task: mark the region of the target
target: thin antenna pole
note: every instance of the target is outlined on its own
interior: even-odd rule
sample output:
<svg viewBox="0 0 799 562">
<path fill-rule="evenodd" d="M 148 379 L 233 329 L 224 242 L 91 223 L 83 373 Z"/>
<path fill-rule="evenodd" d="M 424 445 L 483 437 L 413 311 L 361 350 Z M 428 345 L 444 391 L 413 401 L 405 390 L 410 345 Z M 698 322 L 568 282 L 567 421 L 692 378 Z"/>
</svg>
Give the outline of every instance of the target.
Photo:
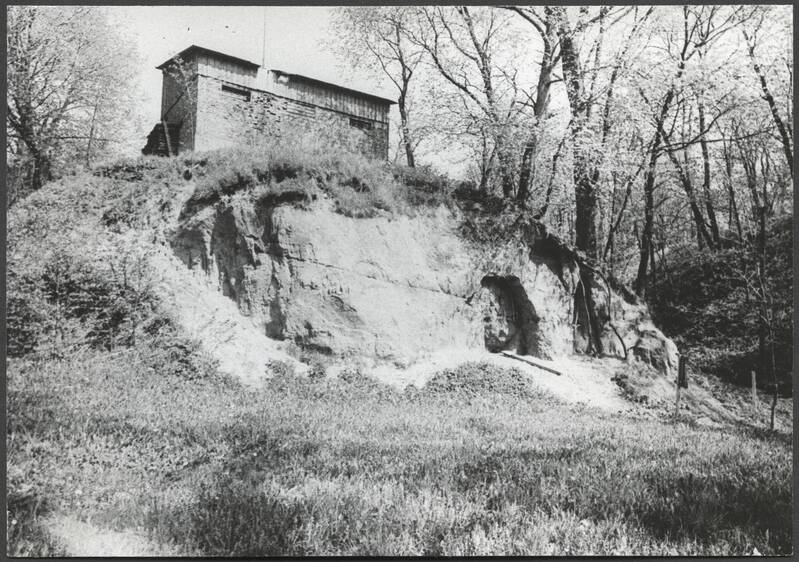
<svg viewBox="0 0 799 562">
<path fill-rule="evenodd" d="M 263 22 L 262 45 L 262 63 L 261 67 L 265 69 L 266 55 L 266 23 L 267 21 L 266 6 L 262 6 L 263 16 Z"/>
</svg>

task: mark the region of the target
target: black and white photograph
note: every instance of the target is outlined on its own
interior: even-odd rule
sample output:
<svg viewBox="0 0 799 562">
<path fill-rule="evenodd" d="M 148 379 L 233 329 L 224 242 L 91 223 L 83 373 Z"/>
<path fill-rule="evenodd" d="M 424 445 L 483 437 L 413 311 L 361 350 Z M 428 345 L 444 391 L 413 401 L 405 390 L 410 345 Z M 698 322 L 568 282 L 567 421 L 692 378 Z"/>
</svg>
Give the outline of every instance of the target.
<svg viewBox="0 0 799 562">
<path fill-rule="evenodd" d="M 793 555 L 794 189 L 793 6 L 773 4 L 573 5 L 10 5 L 6 6 L 5 351 L 6 556 L 14 558 L 525 557 L 724 557 Z"/>
</svg>

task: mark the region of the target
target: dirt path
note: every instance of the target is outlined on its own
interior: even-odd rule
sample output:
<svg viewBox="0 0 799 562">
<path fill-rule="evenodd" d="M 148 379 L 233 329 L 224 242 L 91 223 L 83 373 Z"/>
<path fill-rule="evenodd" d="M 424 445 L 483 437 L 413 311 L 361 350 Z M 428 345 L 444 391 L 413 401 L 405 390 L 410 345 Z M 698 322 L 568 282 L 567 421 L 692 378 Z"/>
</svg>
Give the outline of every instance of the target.
<svg viewBox="0 0 799 562">
<path fill-rule="evenodd" d="M 66 515 L 55 515 L 44 521 L 44 525 L 48 533 L 65 548 L 68 557 L 154 557 L 177 556 L 177 552 L 170 547 L 153 544 L 144 536 L 134 531 L 128 530 L 121 532 L 99 528 Z"/>
</svg>

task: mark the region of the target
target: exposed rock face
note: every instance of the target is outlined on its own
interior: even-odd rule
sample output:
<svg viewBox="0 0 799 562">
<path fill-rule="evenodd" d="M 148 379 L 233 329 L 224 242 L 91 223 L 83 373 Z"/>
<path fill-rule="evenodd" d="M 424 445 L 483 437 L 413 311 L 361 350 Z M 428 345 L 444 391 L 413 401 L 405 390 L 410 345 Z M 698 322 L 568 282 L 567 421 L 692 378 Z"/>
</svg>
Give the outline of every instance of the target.
<svg viewBox="0 0 799 562">
<path fill-rule="evenodd" d="M 575 349 L 574 308 L 577 266 L 569 256 L 538 242 L 539 233 L 530 233 L 527 244 L 481 245 L 466 240 L 459 232 L 459 213 L 442 208 L 414 217 L 349 218 L 333 211 L 326 199 L 318 201 L 305 210 L 288 205 L 266 207 L 255 204 L 244 194 L 237 194 L 182 221 L 171 240 L 175 253 L 190 269 L 202 268 L 238 306 L 269 337 L 281 340 L 289 339 L 306 348 L 337 355 L 365 355 L 388 359 L 406 359 L 443 347 L 485 347 L 493 351 L 505 349 L 546 358 L 571 354 Z M 624 323 L 620 330 L 629 349 L 638 335 L 635 326 Z"/>
<path fill-rule="evenodd" d="M 679 355 L 676 345 L 649 321 L 643 321 L 635 327 L 638 337 L 632 347 L 633 353 L 636 358 L 651 365 L 659 371 L 677 376 Z"/>
<path fill-rule="evenodd" d="M 606 353 L 616 356 L 639 360 L 652 366 L 664 374 L 677 376 L 679 351 L 673 341 L 665 336 L 653 323 L 647 306 L 642 303 L 630 303 L 603 283 L 593 289 L 595 295 L 600 295 L 597 299 L 598 316 L 603 320 L 603 330 L 601 336 Z M 578 332 L 578 348 L 583 341 Z"/>
</svg>

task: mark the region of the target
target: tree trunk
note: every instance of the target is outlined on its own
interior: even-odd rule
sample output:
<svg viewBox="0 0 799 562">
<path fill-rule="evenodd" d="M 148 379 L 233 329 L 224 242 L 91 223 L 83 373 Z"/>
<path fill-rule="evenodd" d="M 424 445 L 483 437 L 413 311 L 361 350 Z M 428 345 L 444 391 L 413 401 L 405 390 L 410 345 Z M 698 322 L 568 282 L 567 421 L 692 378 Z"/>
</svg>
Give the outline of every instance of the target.
<svg viewBox="0 0 799 562">
<path fill-rule="evenodd" d="M 720 243 L 720 234 L 712 201 L 710 185 L 711 183 L 711 173 L 710 160 L 707 140 L 703 134 L 700 138 L 700 144 L 703 162 L 703 191 L 706 210 L 710 225 L 714 246 L 718 247 Z M 698 102 L 698 110 L 700 131 L 706 131 L 706 125 L 703 105 L 700 99 Z"/>
<path fill-rule="evenodd" d="M 639 297 L 644 298 L 646 293 L 646 283 L 649 257 L 652 239 L 654 216 L 654 188 L 656 167 L 659 154 L 660 132 L 656 131 L 644 184 L 644 223 L 641 235 L 639 265 L 635 285 L 635 292 Z M 660 115 L 664 118 L 667 107 L 664 103 L 664 110 Z"/>
<path fill-rule="evenodd" d="M 770 351 L 771 367 L 773 383 L 773 393 L 770 411 L 770 430 L 774 431 L 775 425 L 775 414 L 778 396 L 778 386 L 775 361 L 773 334 L 771 334 Z"/>
<path fill-rule="evenodd" d="M 712 249 L 714 245 L 706 226 L 705 221 L 698 204 L 696 195 L 690 175 L 690 172 L 680 164 L 679 160 L 673 152 L 667 151 L 669 157 L 676 169 L 681 183 L 688 198 L 692 216 L 697 227 L 699 239 L 698 242 L 701 250 L 703 246 L 703 240 Z"/>
<path fill-rule="evenodd" d="M 597 205 L 597 199 L 592 178 L 586 173 L 585 164 L 578 162 L 575 158 L 575 169 L 574 173 L 576 206 L 575 210 L 576 232 L 576 246 L 592 258 L 597 258 L 597 231 L 596 227 Z"/>
<path fill-rule="evenodd" d="M 489 188 L 489 180 L 492 174 L 494 164 L 495 150 L 489 152 L 487 139 L 484 134 L 482 137 L 482 150 L 480 158 L 480 164 L 481 162 L 479 189 L 480 191 L 487 192 Z"/>
<path fill-rule="evenodd" d="M 593 182 L 593 174 L 590 168 L 590 156 L 580 144 L 574 143 L 572 147 L 573 153 L 573 176 L 575 195 L 576 246 L 592 258 L 597 257 L 597 238 L 596 233 L 597 199 Z M 587 117 L 587 104 L 583 98 L 584 90 L 584 78 L 579 59 L 579 46 L 566 19 L 565 9 L 559 6 L 550 9 L 557 14 L 558 30 L 561 46 L 561 61 L 575 134 L 585 126 Z"/>
<path fill-rule="evenodd" d="M 597 218 L 597 199 L 595 188 L 598 172 L 592 169 L 590 156 L 581 144 L 573 142 L 573 177 L 575 193 L 575 214 L 576 246 L 592 260 L 598 259 L 596 216 Z M 561 48 L 561 63 L 569 103 L 572 115 L 573 132 L 579 131 L 587 124 L 587 105 L 584 96 L 584 75 L 581 68 L 579 57 L 580 48 L 577 40 L 568 23 L 565 8 L 561 6 L 547 7 L 556 26 Z M 592 288 L 595 273 L 584 266 L 580 266 L 580 273 L 588 319 L 589 336 L 592 340 L 594 353 L 600 356 L 603 352 L 600 328 Z"/>
<path fill-rule="evenodd" d="M 406 155 L 407 165 L 412 168 L 415 167 L 415 161 L 413 148 L 408 125 L 407 111 L 405 105 L 405 97 L 404 93 L 400 95 L 398 102 L 398 109 L 400 114 L 402 138 Z"/>
<path fill-rule="evenodd" d="M 41 188 L 45 183 L 51 179 L 49 158 L 44 151 L 40 151 L 38 150 L 30 150 L 33 166 L 33 170 L 31 176 L 31 190 L 35 191 Z"/>
<path fill-rule="evenodd" d="M 516 195 L 516 200 L 519 205 L 525 206 L 530 190 L 530 184 L 532 180 L 534 161 L 537 144 L 537 135 L 533 131 L 526 145 L 522 156 L 520 170 L 518 185 Z"/>
<path fill-rule="evenodd" d="M 743 240 L 741 223 L 735 195 L 735 191 L 732 179 L 732 169 L 733 163 L 731 155 L 725 142 L 723 149 L 724 151 L 725 169 L 726 175 L 725 182 L 728 190 L 729 206 L 729 215 L 728 224 L 731 225 L 735 223 L 737 235 L 739 242 Z"/>
<path fill-rule="evenodd" d="M 536 92 L 536 99 L 532 109 L 536 119 L 536 123 L 525 146 L 521 161 L 520 173 L 517 191 L 517 201 L 520 205 L 524 205 L 529 195 L 530 184 L 533 179 L 533 175 L 538 144 L 538 133 L 536 128 L 540 127 L 549 107 L 551 76 L 553 68 L 551 45 L 553 41 L 550 18 L 548 17 L 546 23 L 545 32 L 549 36 L 545 38 L 541 67 L 538 78 Z"/>
<path fill-rule="evenodd" d="M 617 175 L 614 171 L 612 174 L 612 179 L 613 189 L 611 195 L 611 207 L 609 215 L 609 221 L 608 234 L 602 255 L 602 260 L 606 262 L 608 254 L 612 250 L 615 232 L 620 221 L 616 221 L 614 218 L 616 215 L 616 203 L 618 188 Z M 609 263 L 611 275 L 613 271 L 613 263 Z M 623 208 L 626 203 L 626 198 L 620 214 L 623 214 L 624 208 Z"/>
<path fill-rule="evenodd" d="M 604 347 L 601 338 L 602 329 L 596 309 L 594 300 L 592 287 L 595 283 L 595 274 L 587 267 L 579 265 L 580 287 L 576 294 L 576 301 L 575 306 L 585 307 L 589 344 L 586 352 L 591 353 L 597 356 L 601 356 L 604 352 Z"/>
<path fill-rule="evenodd" d="M 87 144 L 85 164 L 87 169 L 91 167 L 91 152 L 93 139 L 95 131 L 96 117 L 97 112 L 99 104 L 99 97 L 95 102 L 93 110 Z"/>
<path fill-rule="evenodd" d="M 500 171 L 500 178 L 503 197 L 505 200 L 509 200 L 513 198 L 514 190 L 510 160 L 504 137 L 501 137 L 496 140 L 497 145 L 496 150 Z"/>
<path fill-rule="evenodd" d="M 650 247 L 652 243 L 652 237 L 654 214 L 654 190 L 655 170 L 660 149 L 661 141 L 666 141 L 666 133 L 663 127 L 672 102 L 676 94 L 676 82 L 680 80 L 685 68 L 685 54 L 686 44 L 683 50 L 674 79 L 665 96 L 655 124 L 655 136 L 652 144 L 650 161 L 644 186 L 645 198 L 644 216 L 645 220 L 641 241 L 639 266 L 635 283 L 635 292 L 641 298 L 645 297 L 646 285 L 646 278 Z M 641 89 L 642 97 L 646 98 Z"/>
<path fill-rule="evenodd" d="M 765 202 L 762 202 L 758 207 L 758 224 L 759 228 L 757 253 L 758 257 L 758 275 L 760 287 L 759 303 L 758 344 L 760 368 L 760 376 L 761 380 L 766 380 L 766 374 L 768 369 L 767 346 L 767 335 L 768 327 L 766 321 L 767 317 L 765 287 L 765 265 L 766 243 L 765 239 L 766 235 L 765 226 Z M 773 403 L 776 399 L 776 382 L 774 385 L 774 396 Z M 773 416 L 772 418 L 771 429 L 773 429 Z"/>
<path fill-rule="evenodd" d="M 654 239 L 650 245 L 650 255 L 651 271 L 652 287 L 655 294 L 657 290 L 657 266 L 655 258 L 655 245 Z"/>
</svg>

